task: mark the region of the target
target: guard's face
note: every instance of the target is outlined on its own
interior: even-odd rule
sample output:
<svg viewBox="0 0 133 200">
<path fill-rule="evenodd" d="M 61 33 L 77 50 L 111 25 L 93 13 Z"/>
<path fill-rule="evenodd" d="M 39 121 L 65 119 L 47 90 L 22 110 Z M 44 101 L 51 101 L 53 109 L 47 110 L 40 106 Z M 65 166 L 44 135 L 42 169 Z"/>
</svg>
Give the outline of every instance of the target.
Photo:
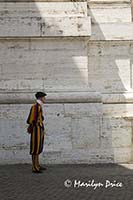
<svg viewBox="0 0 133 200">
<path fill-rule="evenodd" d="M 46 96 L 40 98 L 40 99 L 44 104 L 46 99 L 46 98 L 44 97 Z"/>
</svg>

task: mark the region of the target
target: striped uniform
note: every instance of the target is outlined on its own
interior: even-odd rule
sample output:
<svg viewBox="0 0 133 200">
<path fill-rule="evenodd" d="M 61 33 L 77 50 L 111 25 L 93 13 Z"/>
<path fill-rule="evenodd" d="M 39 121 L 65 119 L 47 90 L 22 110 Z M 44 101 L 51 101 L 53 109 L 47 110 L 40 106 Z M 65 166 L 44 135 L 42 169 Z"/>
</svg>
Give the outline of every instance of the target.
<svg viewBox="0 0 133 200">
<path fill-rule="evenodd" d="M 44 137 L 45 131 L 43 121 L 44 120 L 43 113 L 41 105 L 37 102 L 35 103 L 31 106 L 31 107 L 29 115 L 26 122 L 33 125 L 33 130 L 31 134 L 30 141 L 30 154 L 34 155 L 39 154 L 42 152 L 43 148 L 44 141 Z"/>
</svg>

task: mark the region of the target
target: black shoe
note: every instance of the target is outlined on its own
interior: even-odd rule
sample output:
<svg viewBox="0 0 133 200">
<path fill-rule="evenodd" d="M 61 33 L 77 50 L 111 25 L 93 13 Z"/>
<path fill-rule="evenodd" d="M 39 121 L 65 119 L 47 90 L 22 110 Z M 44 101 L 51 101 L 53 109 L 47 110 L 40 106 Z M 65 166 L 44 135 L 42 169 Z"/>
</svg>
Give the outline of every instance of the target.
<svg viewBox="0 0 133 200">
<path fill-rule="evenodd" d="M 42 170 L 46 170 L 48 168 L 40 166 L 40 168 L 38 169 Z"/>
<path fill-rule="evenodd" d="M 40 170 L 32 170 L 32 173 L 42 173 L 42 171 Z"/>
</svg>

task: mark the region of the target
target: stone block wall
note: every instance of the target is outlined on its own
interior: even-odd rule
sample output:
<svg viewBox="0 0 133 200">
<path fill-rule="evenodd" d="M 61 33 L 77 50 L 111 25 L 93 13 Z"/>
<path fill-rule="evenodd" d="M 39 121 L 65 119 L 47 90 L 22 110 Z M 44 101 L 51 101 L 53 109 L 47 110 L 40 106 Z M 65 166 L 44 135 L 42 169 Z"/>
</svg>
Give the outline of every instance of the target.
<svg viewBox="0 0 133 200">
<path fill-rule="evenodd" d="M 42 163 L 104 163 L 113 162 L 120 163 L 133 161 L 133 78 L 132 67 L 133 37 L 133 26 L 131 18 L 131 6 L 130 1 L 114 0 L 116 1 L 106 0 L 74 1 L 35 1 L 23 0 L 14 2 L 10 0 L 0 0 L 0 112 L 0 164 L 7 163 L 27 163 L 32 162 L 29 153 L 29 136 L 26 132 L 26 119 L 31 105 L 35 102 L 34 93 L 39 90 L 46 91 L 48 95 L 44 109 L 45 125 L 47 134 L 45 137 L 44 150 L 41 156 Z"/>
</svg>

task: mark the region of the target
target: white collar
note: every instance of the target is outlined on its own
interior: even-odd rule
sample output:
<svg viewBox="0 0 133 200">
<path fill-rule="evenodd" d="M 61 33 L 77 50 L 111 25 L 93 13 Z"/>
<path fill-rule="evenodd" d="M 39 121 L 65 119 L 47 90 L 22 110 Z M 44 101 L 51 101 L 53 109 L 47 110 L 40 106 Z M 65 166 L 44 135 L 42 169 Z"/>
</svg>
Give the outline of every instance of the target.
<svg viewBox="0 0 133 200">
<path fill-rule="evenodd" d="M 42 107 L 43 103 L 43 102 L 39 99 L 36 100 L 38 104 L 39 103 Z"/>
</svg>

